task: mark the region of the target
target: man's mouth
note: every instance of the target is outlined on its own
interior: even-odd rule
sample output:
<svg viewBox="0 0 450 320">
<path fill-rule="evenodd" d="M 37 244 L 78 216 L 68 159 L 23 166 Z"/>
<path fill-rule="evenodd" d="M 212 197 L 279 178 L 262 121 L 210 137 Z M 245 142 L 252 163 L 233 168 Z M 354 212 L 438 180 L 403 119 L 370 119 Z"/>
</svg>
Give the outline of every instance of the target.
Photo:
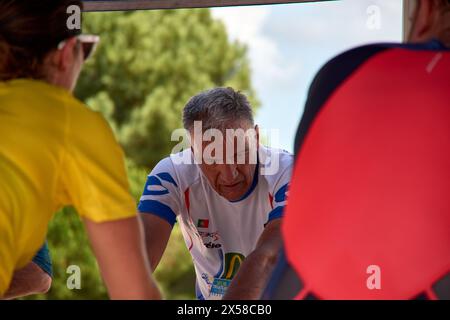
<svg viewBox="0 0 450 320">
<path fill-rule="evenodd" d="M 230 189 L 234 188 L 238 186 L 242 183 L 242 181 L 238 181 L 240 182 L 237 182 L 233 184 L 221 184 L 222 187 L 226 189 Z"/>
</svg>

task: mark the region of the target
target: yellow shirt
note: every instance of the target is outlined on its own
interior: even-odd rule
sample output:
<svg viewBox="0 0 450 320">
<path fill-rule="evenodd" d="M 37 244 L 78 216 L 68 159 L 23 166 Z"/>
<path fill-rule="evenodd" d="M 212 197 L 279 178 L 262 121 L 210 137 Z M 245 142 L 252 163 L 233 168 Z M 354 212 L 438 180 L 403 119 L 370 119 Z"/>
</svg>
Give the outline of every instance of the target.
<svg viewBox="0 0 450 320">
<path fill-rule="evenodd" d="M 65 90 L 40 81 L 19 79 L 0 83 L 0 296 L 4 294 L 9 285 L 14 270 L 27 265 L 44 241 L 48 223 L 55 211 L 66 205 L 73 205 L 81 216 L 96 222 L 108 221 L 130 217 L 136 215 L 135 204 L 129 191 L 122 150 L 116 141 L 110 128 L 101 115 L 90 110 Z"/>
</svg>

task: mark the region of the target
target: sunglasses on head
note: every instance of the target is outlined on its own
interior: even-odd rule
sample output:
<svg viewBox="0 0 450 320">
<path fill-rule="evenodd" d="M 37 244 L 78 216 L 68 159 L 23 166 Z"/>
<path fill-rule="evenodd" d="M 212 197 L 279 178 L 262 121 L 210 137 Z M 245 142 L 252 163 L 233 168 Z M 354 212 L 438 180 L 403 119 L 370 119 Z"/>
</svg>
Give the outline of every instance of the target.
<svg viewBox="0 0 450 320">
<path fill-rule="evenodd" d="M 100 39 L 100 37 L 96 35 L 92 35 L 82 34 L 81 35 L 75 36 L 75 37 L 80 44 L 83 51 L 83 58 L 85 62 L 89 57 L 91 57 L 95 51 Z M 62 41 L 58 44 L 58 50 L 60 50 L 63 48 L 67 41 L 67 39 Z"/>
</svg>

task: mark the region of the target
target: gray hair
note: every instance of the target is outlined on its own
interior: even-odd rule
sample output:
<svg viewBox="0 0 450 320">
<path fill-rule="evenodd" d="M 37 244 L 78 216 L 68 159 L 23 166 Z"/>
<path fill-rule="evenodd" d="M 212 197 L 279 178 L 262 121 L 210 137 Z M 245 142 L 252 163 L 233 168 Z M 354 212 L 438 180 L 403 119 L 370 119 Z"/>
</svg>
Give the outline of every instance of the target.
<svg viewBox="0 0 450 320">
<path fill-rule="evenodd" d="M 225 129 L 227 125 L 231 125 L 241 121 L 247 121 L 252 125 L 254 124 L 253 113 L 249 101 L 245 95 L 229 87 L 227 88 L 220 87 L 199 93 L 191 98 L 184 108 L 183 113 L 183 124 L 185 129 L 190 131 L 194 126 L 194 121 L 202 121 L 202 129 L 205 130 L 214 128 L 220 130 Z"/>
</svg>

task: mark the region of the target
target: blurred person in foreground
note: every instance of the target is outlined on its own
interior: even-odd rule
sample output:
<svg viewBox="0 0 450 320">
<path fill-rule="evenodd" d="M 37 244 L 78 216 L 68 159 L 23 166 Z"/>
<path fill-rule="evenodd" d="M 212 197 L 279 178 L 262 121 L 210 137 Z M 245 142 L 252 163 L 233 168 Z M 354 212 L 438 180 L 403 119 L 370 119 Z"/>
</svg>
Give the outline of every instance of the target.
<svg viewBox="0 0 450 320">
<path fill-rule="evenodd" d="M 0 2 L 0 238 L 0 297 L 4 296 L 12 281 L 15 271 L 20 272 L 33 264 L 32 259 L 44 242 L 49 222 L 56 211 L 65 205 L 73 205 L 82 218 L 85 225 L 104 280 L 111 298 L 118 299 L 152 299 L 160 297 L 147 262 L 142 234 L 133 199 L 129 192 L 123 153 L 108 125 L 101 115 L 90 110 L 72 95 L 83 63 L 89 57 L 98 41 L 98 37 L 81 34 L 79 29 L 69 30 L 67 22 L 70 16 L 68 8 L 73 5 L 83 8 L 81 1 L 71 0 L 58 1 L 54 0 L 28 1 L 6 0 Z"/>
<path fill-rule="evenodd" d="M 409 25 L 407 44 L 374 44 L 352 49 L 334 58 L 323 67 L 311 85 L 303 117 L 298 128 L 295 146 L 296 159 L 283 228 L 284 251 L 263 298 L 283 299 L 450 299 L 450 142 L 450 0 L 407 1 Z"/>
</svg>

